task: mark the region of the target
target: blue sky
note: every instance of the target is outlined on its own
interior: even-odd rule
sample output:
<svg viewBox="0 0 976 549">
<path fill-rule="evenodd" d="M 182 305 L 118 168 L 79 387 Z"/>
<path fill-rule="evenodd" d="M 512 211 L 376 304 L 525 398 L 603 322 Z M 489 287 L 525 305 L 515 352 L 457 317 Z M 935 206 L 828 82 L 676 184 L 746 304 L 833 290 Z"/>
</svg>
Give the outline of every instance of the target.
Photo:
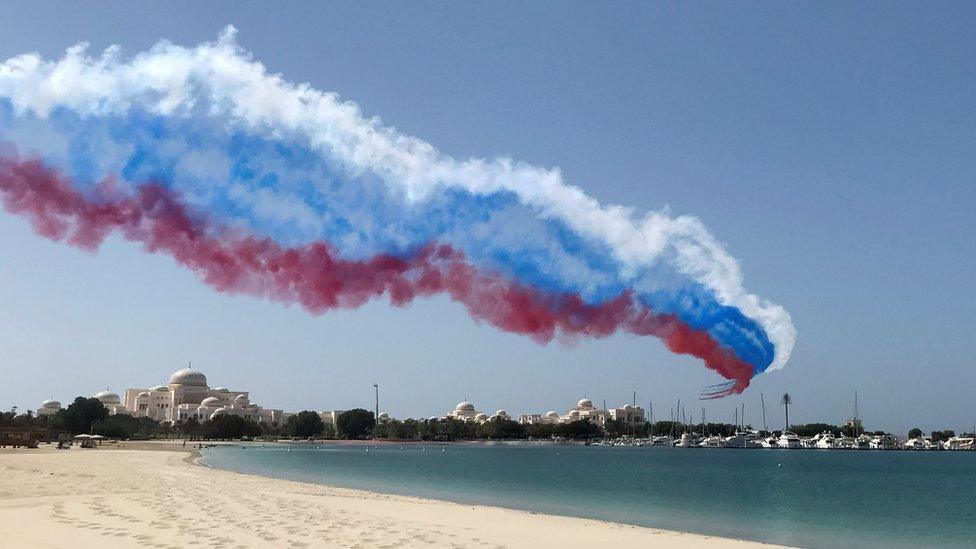
<svg viewBox="0 0 976 549">
<path fill-rule="evenodd" d="M 788 308 L 800 333 L 794 357 L 784 370 L 759 377 L 743 396 L 707 403 L 709 418 L 724 419 L 743 401 L 749 421 L 759 425 L 759 392 L 770 402 L 787 389 L 794 396 L 793 421 L 843 421 L 857 388 L 867 425 L 887 429 L 969 427 L 976 422 L 970 392 L 976 381 L 976 300 L 971 285 L 976 276 L 976 98 L 976 9 L 958 4 L 867 4 L 821 7 L 769 4 L 672 6 L 568 4 L 330 4 L 280 7 L 216 3 L 199 7 L 10 3 L 0 24 L 0 58 L 34 50 L 52 58 L 84 39 L 96 50 L 117 42 L 132 54 L 163 38 L 188 45 L 213 38 L 229 22 L 240 28 L 239 41 L 274 72 L 341 94 L 402 132 L 417 135 L 456 157 L 509 155 L 537 165 L 559 166 L 566 178 L 603 202 L 698 215 L 741 262 L 749 289 Z M 562 411 L 583 395 L 612 404 L 630 400 L 632 390 L 660 416 L 679 398 L 699 415 L 698 390 L 719 380 L 690 359 L 670 355 L 656 342 L 627 337 L 544 347 L 473 323 L 459 306 L 438 298 L 399 311 L 379 302 L 356 311 L 313 317 L 296 308 L 214 293 L 166 258 L 143 255 L 136 247 L 113 240 L 95 256 L 35 238 L 24 222 L 3 212 L 0 228 L 0 406 L 35 407 L 40 400 L 159 383 L 189 359 L 219 385 L 251 390 L 259 403 L 291 410 L 369 406 L 373 381 L 381 383 L 383 408 L 398 416 L 440 414 L 465 397 L 487 411 Z M 783 421 L 780 406 L 770 405 L 769 421 Z"/>
</svg>

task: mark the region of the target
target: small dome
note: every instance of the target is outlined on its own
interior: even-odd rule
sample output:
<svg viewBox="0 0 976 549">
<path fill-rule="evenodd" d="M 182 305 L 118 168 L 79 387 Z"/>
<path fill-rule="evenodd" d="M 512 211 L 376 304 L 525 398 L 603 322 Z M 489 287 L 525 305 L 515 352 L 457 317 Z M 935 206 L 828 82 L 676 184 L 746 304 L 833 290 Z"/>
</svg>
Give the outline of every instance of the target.
<svg viewBox="0 0 976 549">
<path fill-rule="evenodd" d="M 586 398 L 579 400 L 577 407 L 582 410 L 588 410 L 594 407 L 591 400 Z"/>
<path fill-rule="evenodd" d="M 42 402 L 40 406 L 41 408 L 45 409 L 58 410 L 62 408 L 61 403 L 56 400 L 50 399 Z"/>
<path fill-rule="evenodd" d="M 508 415 L 507 411 L 503 409 L 500 409 L 496 411 L 494 415 L 503 417 L 507 417 Z"/>
<path fill-rule="evenodd" d="M 624 410 L 628 411 L 633 410 L 633 406 L 629 404 L 627 404 L 624 406 Z"/>
<path fill-rule="evenodd" d="M 390 418 L 389 414 L 385 412 L 381 412 L 378 416 L 378 419 L 382 420 L 386 420 Z"/>
<path fill-rule="evenodd" d="M 428 421 L 438 421 L 440 418 L 436 416 L 432 416 L 428 418 Z"/>
<path fill-rule="evenodd" d="M 106 390 L 97 393 L 93 395 L 93 398 L 97 398 L 99 400 L 104 404 L 120 404 L 120 397 L 116 394 Z"/>
<path fill-rule="evenodd" d="M 213 412 L 212 416 L 223 415 L 227 413 L 228 412 L 226 408 L 221 407 L 217 409 Z"/>
<path fill-rule="evenodd" d="M 480 421 L 487 420 L 488 418 L 487 414 L 483 413 L 479 413 L 475 415 L 475 419 Z"/>
<path fill-rule="evenodd" d="M 220 392 L 224 393 L 229 392 L 229 391 L 230 390 L 225 387 L 219 387 L 212 389 L 216 392 Z"/>
<path fill-rule="evenodd" d="M 571 417 L 577 417 L 580 415 L 579 411 L 575 410 L 571 410 L 568 415 Z"/>
<path fill-rule="evenodd" d="M 207 386 L 206 376 L 201 372 L 188 368 L 184 368 L 173 373 L 170 378 L 169 383 L 171 385 L 196 386 Z"/>
<path fill-rule="evenodd" d="M 137 398 L 149 398 L 150 396 L 151 395 L 147 392 L 140 392 L 137 396 Z"/>
<path fill-rule="evenodd" d="M 200 404 L 200 406 L 204 406 L 208 407 L 219 406 L 221 403 L 220 399 L 213 397 L 206 397 Z"/>
<path fill-rule="evenodd" d="M 163 392 L 163 391 L 167 392 L 169 391 L 169 387 L 165 385 L 159 385 L 153 388 L 152 387 L 152 391 L 156 391 Z"/>
<path fill-rule="evenodd" d="M 240 394 L 235 397 L 235 401 L 244 401 L 248 400 L 248 399 L 247 395 L 241 394 Z"/>
<path fill-rule="evenodd" d="M 555 411 L 550 411 L 546 413 L 546 417 L 551 418 L 558 418 L 559 414 Z"/>
<path fill-rule="evenodd" d="M 461 411 L 473 412 L 476 409 L 472 403 L 465 401 L 459 402 L 456 407 L 456 410 Z"/>
</svg>

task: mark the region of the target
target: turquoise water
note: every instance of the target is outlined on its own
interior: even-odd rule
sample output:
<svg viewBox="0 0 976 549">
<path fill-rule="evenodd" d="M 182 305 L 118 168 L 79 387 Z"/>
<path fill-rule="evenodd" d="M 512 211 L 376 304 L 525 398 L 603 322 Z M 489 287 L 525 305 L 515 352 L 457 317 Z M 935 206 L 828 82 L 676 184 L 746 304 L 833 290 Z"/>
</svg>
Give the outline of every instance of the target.
<svg viewBox="0 0 976 549">
<path fill-rule="evenodd" d="M 809 547 L 861 547 L 976 546 L 976 452 L 900 452 L 785 450 L 713 450 L 658 447 L 603 447 L 520 445 L 469 445 L 429 446 L 424 452 L 419 445 L 369 447 L 336 445 L 286 447 L 249 445 L 247 449 L 235 446 L 204 449 L 204 463 L 214 467 L 258 475 L 381 492 L 495 506 Z"/>
</svg>

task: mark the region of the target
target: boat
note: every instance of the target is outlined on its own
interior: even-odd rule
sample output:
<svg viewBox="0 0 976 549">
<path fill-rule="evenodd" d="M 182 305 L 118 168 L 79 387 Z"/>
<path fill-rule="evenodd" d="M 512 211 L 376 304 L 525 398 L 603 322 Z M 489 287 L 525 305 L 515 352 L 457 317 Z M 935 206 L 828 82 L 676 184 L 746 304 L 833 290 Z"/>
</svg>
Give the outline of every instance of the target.
<svg viewBox="0 0 976 549">
<path fill-rule="evenodd" d="M 871 449 L 884 450 L 891 450 L 898 449 L 899 445 L 897 438 L 890 434 L 886 434 L 873 437 L 870 442 L 869 445 Z"/>
<path fill-rule="evenodd" d="M 818 435 L 814 448 L 821 449 L 834 449 L 836 446 L 836 439 L 832 433 L 828 432 L 825 432 Z"/>
<path fill-rule="evenodd" d="M 681 435 L 681 436 L 679 441 L 674 446 L 686 448 L 694 447 L 698 447 L 700 443 L 700 438 L 697 434 L 691 433 L 685 433 Z"/>
<path fill-rule="evenodd" d="M 912 450 L 926 450 L 931 443 L 931 441 L 926 441 L 924 438 L 918 437 L 914 438 L 910 438 L 903 446 L 905 449 Z"/>
<path fill-rule="evenodd" d="M 756 448 L 765 447 L 762 443 L 762 439 L 758 433 L 745 431 L 737 431 L 734 435 L 725 439 L 724 444 L 725 448 Z"/>
<path fill-rule="evenodd" d="M 872 437 L 862 434 L 855 439 L 854 449 L 863 450 L 871 449 L 871 443 Z"/>
<path fill-rule="evenodd" d="M 786 431 L 777 439 L 777 447 L 787 449 L 798 449 L 802 447 L 801 440 L 794 432 Z"/>
<path fill-rule="evenodd" d="M 956 437 L 954 436 L 945 441 L 945 449 L 950 450 L 974 450 L 974 438 L 970 437 Z"/>
<path fill-rule="evenodd" d="M 674 446 L 674 439 L 669 436 L 656 436 L 651 439 L 650 444 L 652 446 Z"/>
<path fill-rule="evenodd" d="M 713 435 L 705 438 L 700 442 L 699 446 L 706 448 L 720 448 L 725 446 L 725 439 L 720 436 Z"/>
</svg>

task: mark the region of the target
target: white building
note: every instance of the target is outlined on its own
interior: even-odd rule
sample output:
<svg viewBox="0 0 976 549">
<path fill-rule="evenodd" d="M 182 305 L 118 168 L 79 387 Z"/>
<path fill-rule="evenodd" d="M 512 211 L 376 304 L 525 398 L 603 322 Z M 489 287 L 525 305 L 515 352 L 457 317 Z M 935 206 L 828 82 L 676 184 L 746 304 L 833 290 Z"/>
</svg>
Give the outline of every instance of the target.
<svg viewBox="0 0 976 549">
<path fill-rule="evenodd" d="M 447 413 L 445 417 L 457 419 L 468 422 L 483 421 L 487 420 L 487 415 L 477 412 L 474 405 L 467 401 L 462 401 L 456 405 L 455 409 Z M 479 417 L 480 414 L 485 417 Z"/>
<path fill-rule="evenodd" d="M 283 424 L 289 414 L 277 409 L 267 409 L 250 402 L 249 391 L 233 391 L 223 387 L 210 388 L 203 373 L 189 368 L 185 368 L 172 373 L 168 385 L 159 385 L 149 388 L 131 388 L 126 390 L 124 401 L 120 402 L 118 395 L 105 391 L 94 395 L 113 413 L 128 413 L 137 417 L 149 417 L 156 420 L 174 423 L 179 420 L 195 419 L 199 421 L 205 421 L 222 414 L 234 415 L 262 423 Z"/>
<path fill-rule="evenodd" d="M 56 400 L 50 399 L 42 402 L 40 406 L 36 411 L 36 416 L 42 416 L 56 413 L 62 409 L 61 403 Z"/>
<path fill-rule="evenodd" d="M 642 424 L 645 420 L 644 408 L 627 404 L 622 407 L 605 410 L 596 408 L 590 399 L 584 398 L 578 401 L 577 405 L 565 414 L 561 415 L 554 411 L 550 411 L 543 415 L 539 414 L 522 414 L 519 418 L 520 423 L 529 425 L 538 424 L 555 424 L 568 423 L 580 420 L 585 420 L 605 428 L 608 419 L 619 420 L 632 425 Z"/>
<path fill-rule="evenodd" d="M 622 407 L 608 410 L 609 417 L 613 420 L 622 422 L 629 425 L 637 425 L 645 423 L 645 413 L 643 408 L 639 406 L 634 406 L 630 404 L 627 404 Z"/>
</svg>

